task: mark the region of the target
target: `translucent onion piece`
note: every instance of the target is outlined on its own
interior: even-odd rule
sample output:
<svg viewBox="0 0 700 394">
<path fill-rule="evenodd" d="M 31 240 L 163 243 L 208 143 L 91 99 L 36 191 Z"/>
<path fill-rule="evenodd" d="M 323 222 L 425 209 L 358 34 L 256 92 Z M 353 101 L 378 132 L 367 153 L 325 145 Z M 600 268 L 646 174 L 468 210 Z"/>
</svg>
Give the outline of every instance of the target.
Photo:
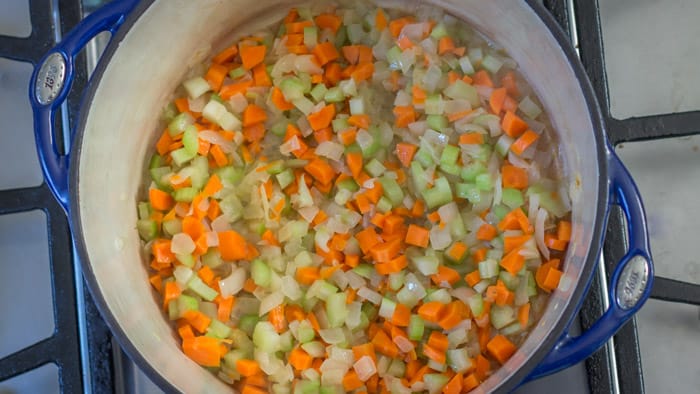
<svg viewBox="0 0 700 394">
<path fill-rule="evenodd" d="M 195 243 L 189 235 L 185 233 L 178 233 L 173 236 L 171 243 L 171 252 L 175 254 L 188 254 L 192 253 L 195 249 Z"/>
<path fill-rule="evenodd" d="M 546 260 L 550 260 L 550 252 L 546 245 L 544 241 L 544 229 L 545 221 L 547 217 L 547 212 L 544 208 L 539 208 L 536 218 L 535 225 L 535 236 L 538 247 L 543 256 Z"/>
<path fill-rule="evenodd" d="M 375 364 L 372 358 L 367 355 L 363 356 L 353 364 L 353 368 L 357 374 L 358 378 L 362 381 L 366 381 L 375 374 L 377 373 L 377 369 Z M 405 340 L 412 346 L 411 342 L 406 338 L 402 336 L 397 336 L 397 337 Z M 409 350 L 401 350 L 406 352 Z"/>
<path fill-rule="evenodd" d="M 229 276 L 219 281 L 219 285 L 222 297 L 228 297 L 232 295 L 235 295 L 242 290 L 246 279 L 246 271 L 242 268 L 235 268 Z"/>
</svg>

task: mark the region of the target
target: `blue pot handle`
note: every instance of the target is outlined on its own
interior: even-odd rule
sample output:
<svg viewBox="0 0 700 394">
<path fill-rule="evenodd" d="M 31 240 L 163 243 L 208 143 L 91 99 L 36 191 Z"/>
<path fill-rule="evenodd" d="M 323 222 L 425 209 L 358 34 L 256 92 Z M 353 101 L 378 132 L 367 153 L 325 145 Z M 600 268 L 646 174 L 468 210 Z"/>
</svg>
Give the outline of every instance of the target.
<svg viewBox="0 0 700 394">
<path fill-rule="evenodd" d="M 65 100 L 72 86 L 74 75 L 74 58 L 87 43 L 98 34 L 107 30 L 113 35 L 139 0 L 113 0 L 84 19 L 38 62 L 31 79 L 29 90 L 30 101 L 33 109 L 34 127 L 38 153 L 44 175 L 50 189 L 64 210 L 68 211 L 69 201 L 68 187 L 70 152 L 60 155 L 56 147 L 63 143 L 56 140 L 54 129 L 54 119 L 56 111 Z M 71 139 L 75 130 L 71 130 Z"/>
<path fill-rule="evenodd" d="M 528 377 L 527 380 L 535 379 L 569 367 L 586 359 L 606 343 L 641 307 L 650 295 L 654 274 L 644 209 L 639 192 L 628 171 L 608 144 L 608 165 L 610 177 L 610 202 L 620 206 L 626 216 L 629 244 L 628 251 L 615 268 L 609 288 L 609 308 L 597 322 L 580 336 L 572 337 L 567 331 L 553 349 Z"/>
</svg>

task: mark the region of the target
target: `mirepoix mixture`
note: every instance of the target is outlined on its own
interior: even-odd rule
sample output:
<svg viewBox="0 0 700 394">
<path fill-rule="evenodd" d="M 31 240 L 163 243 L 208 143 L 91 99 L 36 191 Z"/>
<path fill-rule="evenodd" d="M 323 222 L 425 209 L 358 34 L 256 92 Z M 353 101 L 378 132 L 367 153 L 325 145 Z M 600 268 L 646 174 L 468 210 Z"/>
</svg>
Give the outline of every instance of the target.
<svg viewBox="0 0 700 394">
<path fill-rule="evenodd" d="M 281 23 L 232 41 L 206 63 L 191 70 L 165 111 L 165 123 L 150 160 L 147 198 L 138 204 L 138 229 L 149 261 L 150 279 L 166 315 L 172 321 L 187 356 L 245 394 L 286 393 L 468 392 L 478 386 L 516 352 L 562 278 L 561 261 L 571 236 L 570 203 L 556 174 L 556 150 L 550 136 L 554 134 L 531 89 L 517 72 L 517 63 L 462 22 L 433 8 L 416 16 L 357 2 L 351 5 L 292 9 Z"/>
</svg>

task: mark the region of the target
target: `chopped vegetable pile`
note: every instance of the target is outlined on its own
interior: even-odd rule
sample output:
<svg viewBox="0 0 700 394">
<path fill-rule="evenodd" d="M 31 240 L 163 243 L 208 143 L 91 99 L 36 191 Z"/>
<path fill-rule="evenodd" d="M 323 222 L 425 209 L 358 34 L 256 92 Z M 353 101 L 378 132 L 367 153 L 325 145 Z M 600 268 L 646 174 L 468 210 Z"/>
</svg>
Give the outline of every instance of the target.
<svg viewBox="0 0 700 394">
<path fill-rule="evenodd" d="M 151 160 L 148 200 L 138 204 L 138 230 L 150 258 L 151 282 L 177 329 L 185 355 L 245 393 L 407 392 L 456 393 L 471 391 L 509 360 L 542 313 L 549 293 L 558 287 L 562 274 L 561 261 L 571 236 L 568 196 L 556 176 L 556 154 L 548 137 L 551 128 L 531 90 L 516 72 L 516 63 L 458 20 L 433 9 L 420 18 L 355 2 L 352 8 L 293 9 L 276 28 L 241 38 L 190 73 L 164 114 L 167 123 Z"/>
</svg>

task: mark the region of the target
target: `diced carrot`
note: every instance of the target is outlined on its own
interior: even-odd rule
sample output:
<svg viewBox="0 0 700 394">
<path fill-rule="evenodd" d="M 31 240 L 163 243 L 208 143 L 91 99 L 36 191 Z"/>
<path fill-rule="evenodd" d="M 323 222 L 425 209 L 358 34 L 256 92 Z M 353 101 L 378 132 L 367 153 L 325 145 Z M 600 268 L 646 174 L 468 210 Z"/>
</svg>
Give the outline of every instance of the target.
<svg viewBox="0 0 700 394">
<path fill-rule="evenodd" d="M 527 303 L 519 307 L 517 318 L 518 316 L 518 321 L 524 330 L 527 326 L 529 322 L 530 307 L 530 303 Z"/>
<path fill-rule="evenodd" d="M 550 292 L 557 288 L 559 284 L 563 272 L 553 266 L 553 263 L 549 262 L 541 265 L 537 270 L 535 276 L 536 282 L 540 288 L 546 292 Z"/>
<path fill-rule="evenodd" d="M 464 392 L 468 392 L 472 390 L 477 387 L 481 383 L 475 373 L 471 373 L 471 374 L 465 377 L 463 381 L 462 391 Z"/>
<path fill-rule="evenodd" d="M 450 286 L 459 281 L 460 277 L 459 273 L 455 270 L 446 266 L 440 265 L 438 268 L 438 273 L 430 276 L 432 280 L 436 285 L 440 286 L 444 283 L 450 284 Z"/>
<path fill-rule="evenodd" d="M 441 315 L 444 310 L 445 305 L 439 302 L 435 301 L 431 301 L 423 304 L 418 309 L 418 314 L 424 319 L 431 322 L 436 322 L 440 320 Z"/>
<path fill-rule="evenodd" d="M 324 65 L 339 58 L 339 54 L 334 44 L 327 42 L 317 44 L 313 49 L 312 52 L 316 58 L 320 66 Z"/>
<path fill-rule="evenodd" d="M 218 303 L 217 314 L 217 319 L 221 321 L 228 321 L 231 317 L 231 313 L 236 300 L 234 296 L 230 296 L 225 298 L 221 296 L 217 296 Z"/>
<path fill-rule="evenodd" d="M 527 170 L 508 164 L 507 164 L 502 167 L 502 183 L 503 187 L 508 188 L 524 189 L 528 187 L 528 177 Z"/>
<path fill-rule="evenodd" d="M 222 167 L 228 164 L 228 159 L 226 155 L 220 147 L 219 145 L 214 145 L 210 150 L 210 154 L 214 160 L 217 166 Z"/>
<path fill-rule="evenodd" d="M 572 229 L 571 222 L 563 220 L 562 220 L 558 222 L 557 231 L 557 238 L 562 241 L 570 241 Z"/>
<path fill-rule="evenodd" d="M 211 322 L 211 318 L 210 318 L 201 312 L 196 310 L 188 310 L 183 314 L 183 318 L 189 322 L 192 326 L 196 330 L 201 333 L 205 333 Z"/>
<path fill-rule="evenodd" d="M 302 371 L 311 368 L 313 362 L 313 358 L 306 352 L 300 348 L 294 348 L 290 353 L 288 357 L 288 361 L 291 366 L 298 371 Z"/>
<path fill-rule="evenodd" d="M 352 72 L 351 77 L 358 83 L 367 80 L 371 78 L 374 72 L 374 63 L 369 62 L 363 63 L 358 64 Z"/>
<path fill-rule="evenodd" d="M 162 278 L 159 274 L 155 274 L 149 277 L 149 281 L 156 290 L 160 293 L 162 292 L 163 288 L 162 282 Z"/>
<path fill-rule="evenodd" d="M 479 145 L 484 143 L 484 136 L 482 133 L 474 132 L 468 132 L 470 133 L 465 133 L 460 135 L 459 140 L 459 144 L 462 145 L 471 144 L 475 144 Z"/>
<path fill-rule="evenodd" d="M 263 87 L 268 87 L 272 86 L 272 82 L 267 72 L 267 67 L 261 63 L 253 68 L 253 77 L 256 86 Z"/>
<path fill-rule="evenodd" d="M 475 270 L 465 276 L 465 280 L 469 286 L 473 287 L 474 286 L 481 281 L 481 279 L 480 274 L 478 270 Z"/>
<path fill-rule="evenodd" d="M 487 349 L 490 355 L 496 359 L 500 364 L 504 364 L 513 354 L 517 350 L 514 344 L 503 335 L 497 335 L 489 341 L 487 345 Z"/>
<path fill-rule="evenodd" d="M 213 90 L 217 92 L 221 89 L 223 82 L 228 72 L 229 68 L 220 64 L 212 63 L 205 75 L 205 78 Z"/>
<path fill-rule="evenodd" d="M 244 81 L 238 82 L 222 86 L 220 92 L 219 90 L 219 95 L 223 100 L 227 100 L 239 93 L 245 94 L 249 87 L 253 86 L 253 80 L 246 80 Z"/>
<path fill-rule="evenodd" d="M 181 97 L 179 98 L 174 100 L 174 103 L 178 111 L 178 112 L 182 113 L 189 112 L 189 102 L 187 98 L 188 97 Z"/>
<path fill-rule="evenodd" d="M 532 235 L 523 235 L 519 236 L 510 236 L 504 237 L 504 252 L 507 253 L 516 248 L 522 246 L 526 242 L 531 239 Z"/>
<path fill-rule="evenodd" d="M 175 299 L 180 296 L 181 292 L 179 287 L 176 282 L 172 281 L 165 282 L 163 297 L 163 304 L 164 308 L 168 306 L 169 302 Z"/>
<path fill-rule="evenodd" d="M 545 241 L 545 245 L 550 249 L 558 251 L 565 251 L 568 243 L 568 241 L 564 241 L 557 239 L 554 235 L 550 234 L 545 234 L 544 241 Z"/>
<path fill-rule="evenodd" d="M 173 143 L 171 142 L 173 142 L 167 129 L 162 133 L 162 134 L 157 143 L 156 144 L 156 149 L 159 155 L 163 156 L 170 152 L 169 146 Z"/>
<path fill-rule="evenodd" d="M 293 109 L 294 105 L 286 100 L 281 90 L 276 86 L 271 89 L 271 100 L 274 105 L 281 111 L 285 111 Z"/>
<path fill-rule="evenodd" d="M 440 38 L 438 42 L 438 54 L 443 55 L 447 53 L 451 52 L 455 49 L 455 45 L 454 42 L 451 37 L 447 36 L 443 36 L 445 37 Z"/>
<path fill-rule="evenodd" d="M 375 17 L 375 26 L 379 32 L 383 31 L 387 26 L 387 19 L 385 14 L 381 8 L 378 8 Z"/>
<path fill-rule="evenodd" d="M 309 286 L 310 285 L 317 280 L 320 279 L 320 275 L 318 267 L 298 267 L 296 271 L 296 278 L 299 283 Z"/>
<path fill-rule="evenodd" d="M 521 248 L 515 248 L 505 255 L 501 260 L 500 265 L 507 271 L 513 275 L 517 275 L 520 271 L 524 265 L 525 261 L 525 257 L 520 254 Z"/>
<path fill-rule="evenodd" d="M 363 155 L 359 152 L 348 152 L 346 155 L 346 162 L 350 170 L 353 177 L 357 178 L 362 171 L 363 165 Z"/>
<path fill-rule="evenodd" d="M 413 22 L 413 18 L 407 17 L 402 17 L 404 18 L 399 18 L 391 21 L 390 23 L 389 21 L 389 29 L 393 37 L 396 38 L 398 37 L 400 33 L 404 26 L 408 24 Z"/>
<path fill-rule="evenodd" d="M 158 263 L 169 264 L 175 261 L 175 257 L 171 250 L 171 241 L 166 239 L 157 239 L 153 241 L 151 249 L 155 259 Z"/>
<path fill-rule="evenodd" d="M 411 310 L 405 305 L 399 303 L 397 304 L 393 315 L 391 321 L 394 325 L 401 327 L 408 327 L 411 314 Z"/>
<path fill-rule="evenodd" d="M 373 227 L 370 226 L 356 233 L 354 236 L 358 242 L 362 252 L 366 254 L 370 252 L 371 249 L 382 241 L 381 237 L 377 234 Z"/>
<path fill-rule="evenodd" d="M 239 46 L 239 51 L 243 67 L 247 70 L 251 69 L 257 65 L 263 62 L 267 49 L 264 45 L 254 46 L 244 45 Z"/>
<path fill-rule="evenodd" d="M 402 254 L 394 258 L 387 262 L 383 263 L 376 263 L 375 268 L 378 274 L 385 275 L 401 272 L 408 264 L 406 256 Z"/>
<path fill-rule="evenodd" d="M 404 241 L 408 244 L 425 248 L 428 246 L 430 240 L 429 231 L 428 229 L 412 224 L 410 224 Z"/>
<path fill-rule="evenodd" d="M 321 29 L 329 29 L 335 34 L 338 30 L 342 23 L 342 18 L 338 15 L 328 13 L 324 13 L 319 15 L 314 18 L 316 25 Z"/>
<path fill-rule="evenodd" d="M 336 112 L 334 104 L 328 104 L 318 111 L 307 116 L 309 123 L 313 130 L 317 130 L 328 127 L 335 116 Z"/>
<path fill-rule="evenodd" d="M 443 388 L 442 391 L 443 394 L 459 394 L 462 392 L 463 384 L 463 375 L 460 373 L 456 373 L 450 380 Z"/>
<path fill-rule="evenodd" d="M 461 323 L 463 319 L 467 317 L 467 306 L 461 301 L 454 301 L 446 306 L 438 322 L 438 325 L 445 330 L 450 330 L 452 329 Z"/>
<path fill-rule="evenodd" d="M 444 351 L 437 350 L 428 344 L 424 344 L 422 348 L 423 354 L 428 358 L 440 364 L 445 364 L 446 360 L 446 355 Z"/>
<path fill-rule="evenodd" d="M 392 358 L 398 356 L 399 352 L 398 348 L 389 337 L 383 330 L 379 330 L 374 336 L 371 341 L 376 351 L 385 355 Z"/>
<path fill-rule="evenodd" d="M 351 370 L 343 377 L 343 381 L 342 381 L 345 392 L 350 392 L 360 388 L 360 387 L 364 386 L 364 381 L 360 380 L 355 370 Z"/>
<path fill-rule="evenodd" d="M 506 111 L 501 122 L 501 126 L 504 132 L 511 137 L 516 138 L 518 137 L 527 130 L 528 130 L 529 126 L 526 122 L 512 111 Z"/>
<path fill-rule="evenodd" d="M 467 247 L 464 243 L 460 241 L 456 241 L 447 251 L 447 256 L 451 259 L 456 262 L 460 262 L 465 256 L 467 251 Z"/>
<path fill-rule="evenodd" d="M 228 47 L 224 49 L 212 58 L 212 62 L 220 64 L 231 62 L 238 53 L 237 45 L 233 45 Z"/>
<path fill-rule="evenodd" d="M 416 145 L 409 143 L 404 142 L 396 143 L 396 155 L 399 160 L 404 167 L 409 167 L 418 148 Z"/>
<path fill-rule="evenodd" d="M 149 201 L 152 207 L 157 210 L 164 211 L 168 210 L 173 207 L 175 202 L 171 195 L 166 192 L 160 190 L 152 187 L 149 191 Z"/>
<path fill-rule="evenodd" d="M 342 78 L 341 74 L 342 72 L 342 67 L 336 62 L 331 62 L 325 66 L 324 78 L 327 80 L 330 85 L 336 85 Z"/>
<path fill-rule="evenodd" d="M 305 171 L 309 173 L 312 177 L 322 184 L 327 185 L 331 183 L 335 177 L 336 173 L 334 169 L 324 160 L 319 158 L 320 159 L 315 159 L 310 162 L 304 167 Z"/>
<path fill-rule="evenodd" d="M 490 109 L 494 114 L 499 115 L 503 108 L 503 106 L 507 93 L 506 88 L 499 88 L 493 90 L 489 100 Z"/>
<path fill-rule="evenodd" d="M 477 378 L 482 381 L 486 379 L 488 373 L 491 369 L 490 363 L 487 358 L 480 354 L 476 358 L 476 366 L 475 373 Z M 482 349 L 486 349 L 486 342 L 482 348 Z"/>
<path fill-rule="evenodd" d="M 278 333 L 281 333 L 287 329 L 287 323 L 285 317 L 285 308 L 284 304 L 280 304 L 268 312 L 268 320 L 273 326 Z"/>
<path fill-rule="evenodd" d="M 244 359 L 240 359 L 236 361 L 235 366 L 238 373 L 246 377 L 258 374 L 261 371 L 258 362 L 254 360 Z"/>
<path fill-rule="evenodd" d="M 493 83 L 489 74 L 486 70 L 480 70 L 478 71 L 472 75 L 473 83 L 475 85 L 485 86 L 490 87 L 494 87 Z"/>
<path fill-rule="evenodd" d="M 218 339 L 212 337 L 202 336 L 187 338 L 183 339 L 182 345 L 183 351 L 189 358 L 201 365 L 207 367 L 217 367 L 220 365 L 221 355 L 220 343 Z"/>
<path fill-rule="evenodd" d="M 249 104 L 245 109 L 243 113 L 243 126 L 246 127 L 255 124 L 263 122 L 267 119 L 267 115 L 264 109 L 254 104 Z"/>
<path fill-rule="evenodd" d="M 248 255 L 247 244 L 246 239 L 234 230 L 226 230 L 218 233 L 219 244 L 218 247 L 222 258 L 229 261 L 245 259 Z"/>
<path fill-rule="evenodd" d="M 393 111 L 395 118 L 395 125 L 398 127 L 407 127 L 407 125 L 416 121 L 416 115 L 413 106 L 395 106 Z"/>
<path fill-rule="evenodd" d="M 268 394 L 268 392 L 262 388 L 249 384 L 243 384 L 242 387 L 240 394 Z M 244 378 L 247 380 L 250 378 Z"/>
<path fill-rule="evenodd" d="M 527 130 L 515 141 L 511 145 L 510 150 L 514 153 L 518 155 L 522 155 L 524 151 L 530 147 L 539 137 L 539 135 L 531 130 Z"/>
<path fill-rule="evenodd" d="M 354 115 L 350 116 L 347 120 L 350 125 L 356 127 L 360 129 L 368 129 L 370 125 L 370 119 L 369 115 L 363 114 L 357 114 L 359 115 Z"/>
<path fill-rule="evenodd" d="M 486 223 L 481 225 L 477 231 L 476 236 L 478 240 L 487 241 L 491 241 L 496 237 L 498 233 L 496 227 L 490 224 Z"/>
</svg>

